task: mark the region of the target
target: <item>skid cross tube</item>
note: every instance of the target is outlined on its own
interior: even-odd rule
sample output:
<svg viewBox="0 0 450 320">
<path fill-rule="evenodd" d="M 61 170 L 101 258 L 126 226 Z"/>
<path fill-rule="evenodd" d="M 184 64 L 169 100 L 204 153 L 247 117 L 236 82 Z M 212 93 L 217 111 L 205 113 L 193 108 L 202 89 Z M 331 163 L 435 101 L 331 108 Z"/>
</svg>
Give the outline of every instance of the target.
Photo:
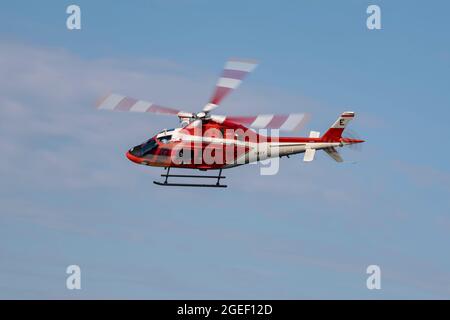
<svg viewBox="0 0 450 320">
<path fill-rule="evenodd" d="M 170 167 L 168 167 L 166 174 L 161 174 L 161 177 L 165 178 L 164 182 L 153 181 L 154 184 L 162 186 L 168 186 L 191 187 L 204 187 L 221 188 L 225 188 L 228 186 L 220 184 L 220 179 L 227 178 L 224 176 L 222 176 L 222 169 L 219 169 L 219 173 L 217 176 L 213 175 L 192 175 L 174 174 L 170 174 Z M 196 178 L 217 179 L 217 182 L 214 184 L 207 184 L 185 183 L 172 183 L 168 182 L 168 177 L 177 178 Z"/>
</svg>

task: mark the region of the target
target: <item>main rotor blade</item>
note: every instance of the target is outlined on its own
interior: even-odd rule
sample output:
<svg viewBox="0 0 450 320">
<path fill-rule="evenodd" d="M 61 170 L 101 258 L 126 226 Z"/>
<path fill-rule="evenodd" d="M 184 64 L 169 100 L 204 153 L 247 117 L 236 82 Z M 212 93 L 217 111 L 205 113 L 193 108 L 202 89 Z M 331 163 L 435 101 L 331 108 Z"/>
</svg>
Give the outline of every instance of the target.
<svg viewBox="0 0 450 320">
<path fill-rule="evenodd" d="M 203 109 L 204 112 L 208 112 L 218 107 L 221 102 L 230 92 L 238 87 L 247 74 L 254 70 L 258 64 L 255 61 L 238 59 L 230 59 L 225 65 L 223 72 L 216 85 L 216 88 L 214 93 L 208 102 Z"/>
<path fill-rule="evenodd" d="M 102 99 L 97 103 L 97 108 L 100 109 L 117 111 L 136 112 L 149 112 L 158 114 L 171 115 L 175 115 L 183 117 L 192 117 L 192 113 L 180 111 L 180 110 L 168 107 L 161 106 L 153 103 L 142 100 L 138 100 L 133 98 L 117 94 L 110 94 Z"/>
<path fill-rule="evenodd" d="M 216 122 L 225 124 L 230 123 L 237 123 L 249 127 L 259 129 L 278 129 L 284 131 L 295 131 L 301 129 L 304 125 L 309 119 L 309 114 L 302 113 L 300 114 L 278 115 L 268 114 L 264 115 L 248 116 L 229 116 L 211 115 L 211 119 Z"/>
</svg>

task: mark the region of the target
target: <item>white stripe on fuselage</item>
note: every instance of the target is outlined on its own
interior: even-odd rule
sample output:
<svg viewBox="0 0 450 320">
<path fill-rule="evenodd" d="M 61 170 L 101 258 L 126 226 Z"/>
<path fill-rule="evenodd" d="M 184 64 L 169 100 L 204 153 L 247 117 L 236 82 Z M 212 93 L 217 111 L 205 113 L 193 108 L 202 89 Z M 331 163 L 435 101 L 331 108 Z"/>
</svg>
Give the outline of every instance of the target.
<svg viewBox="0 0 450 320">
<path fill-rule="evenodd" d="M 245 156 L 250 158 L 249 162 L 253 162 L 270 158 L 300 153 L 305 152 L 306 149 L 322 149 L 332 147 L 336 147 L 343 146 L 338 142 L 280 142 L 276 141 L 268 142 L 248 142 L 231 139 L 209 137 L 205 137 L 179 133 L 178 137 L 183 142 L 206 143 L 214 144 L 235 145 L 241 147 L 249 147 L 249 154 Z"/>
</svg>

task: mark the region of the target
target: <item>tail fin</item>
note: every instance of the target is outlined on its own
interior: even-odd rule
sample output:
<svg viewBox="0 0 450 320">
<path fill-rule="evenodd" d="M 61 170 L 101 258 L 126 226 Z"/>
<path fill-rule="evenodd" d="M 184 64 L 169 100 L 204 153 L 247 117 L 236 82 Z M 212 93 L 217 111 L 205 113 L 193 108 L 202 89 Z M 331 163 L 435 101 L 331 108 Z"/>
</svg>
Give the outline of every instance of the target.
<svg viewBox="0 0 450 320">
<path fill-rule="evenodd" d="M 345 112 L 340 115 L 340 116 L 336 121 L 328 130 L 322 137 L 322 140 L 327 141 L 340 141 L 343 132 L 349 121 L 353 119 L 356 113 L 352 112 Z"/>
</svg>

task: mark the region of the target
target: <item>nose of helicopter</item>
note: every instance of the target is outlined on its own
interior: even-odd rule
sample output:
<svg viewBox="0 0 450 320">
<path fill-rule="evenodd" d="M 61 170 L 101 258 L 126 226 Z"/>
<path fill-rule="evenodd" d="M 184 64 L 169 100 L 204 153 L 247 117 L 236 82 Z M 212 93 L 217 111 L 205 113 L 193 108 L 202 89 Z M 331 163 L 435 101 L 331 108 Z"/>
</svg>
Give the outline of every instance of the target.
<svg viewBox="0 0 450 320">
<path fill-rule="evenodd" d="M 138 157 L 133 153 L 133 149 L 130 149 L 130 150 L 126 152 L 126 157 L 131 161 L 135 163 L 139 163 L 138 164 L 141 162 L 139 158 L 140 157 Z"/>
</svg>

